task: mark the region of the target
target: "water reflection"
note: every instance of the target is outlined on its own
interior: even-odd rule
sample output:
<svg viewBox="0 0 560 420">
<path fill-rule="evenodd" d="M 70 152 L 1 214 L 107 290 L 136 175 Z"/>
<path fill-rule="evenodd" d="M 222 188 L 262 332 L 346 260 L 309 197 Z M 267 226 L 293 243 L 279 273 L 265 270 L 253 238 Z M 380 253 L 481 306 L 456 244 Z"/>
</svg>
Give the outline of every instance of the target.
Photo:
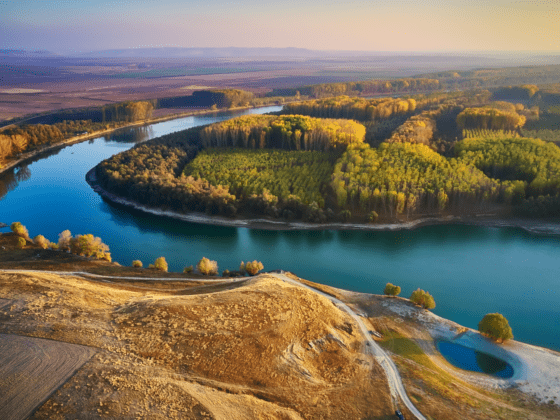
<svg viewBox="0 0 560 420">
<path fill-rule="evenodd" d="M 154 130 L 152 126 L 142 126 L 140 127 L 134 127 L 118 130 L 115 131 L 105 138 L 105 142 L 132 143 L 140 143 L 150 139 L 150 138 L 154 137 Z"/>
</svg>

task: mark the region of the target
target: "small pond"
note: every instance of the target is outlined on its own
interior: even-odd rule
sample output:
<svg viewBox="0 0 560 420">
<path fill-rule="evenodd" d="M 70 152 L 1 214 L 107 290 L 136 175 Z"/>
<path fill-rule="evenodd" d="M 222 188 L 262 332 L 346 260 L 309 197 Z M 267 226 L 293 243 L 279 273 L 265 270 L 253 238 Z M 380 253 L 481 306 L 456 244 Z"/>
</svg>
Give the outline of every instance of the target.
<svg viewBox="0 0 560 420">
<path fill-rule="evenodd" d="M 459 368 L 470 371 L 480 372 L 504 379 L 512 378 L 514 372 L 512 366 L 506 362 L 488 354 L 480 352 L 458 344 L 447 341 L 440 341 L 436 344 L 438 349 L 448 362 Z"/>
</svg>

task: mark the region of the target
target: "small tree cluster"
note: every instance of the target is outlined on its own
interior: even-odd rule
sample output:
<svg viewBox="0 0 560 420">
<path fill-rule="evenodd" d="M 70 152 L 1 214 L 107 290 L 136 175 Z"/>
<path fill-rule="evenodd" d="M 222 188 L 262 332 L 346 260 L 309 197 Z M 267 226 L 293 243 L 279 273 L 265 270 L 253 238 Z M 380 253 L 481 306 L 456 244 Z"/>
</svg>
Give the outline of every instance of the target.
<svg viewBox="0 0 560 420">
<path fill-rule="evenodd" d="M 412 294 L 410 298 L 411 301 L 416 304 L 423 307 L 425 309 L 432 309 L 436 306 L 434 298 L 427 292 L 420 289 L 416 289 Z"/>
<path fill-rule="evenodd" d="M 246 271 L 249 275 L 253 276 L 257 274 L 260 271 L 264 269 L 264 267 L 262 263 L 255 260 L 256 261 L 250 262 L 250 261 L 245 264 L 244 271 Z"/>
<path fill-rule="evenodd" d="M 202 274 L 205 275 L 217 275 L 218 271 L 218 265 L 216 261 L 209 260 L 208 258 L 204 257 L 198 262 L 197 267 L 197 271 Z"/>
<path fill-rule="evenodd" d="M 109 247 L 102 242 L 101 238 L 95 237 L 91 234 L 86 234 L 84 235 L 78 235 L 70 239 L 70 252 L 74 254 L 89 257 L 95 256 L 98 259 L 104 259 L 111 262 L 111 257 L 109 252 Z"/>
<path fill-rule="evenodd" d="M 111 255 L 109 252 L 109 247 L 102 242 L 101 238 L 92 236 L 92 234 L 78 235 L 74 238 L 69 230 L 65 230 L 59 234 L 58 246 L 51 246 L 51 248 L 69 252 L 78 255 L 90 257 L 94 256 L 98 259 L 103 259 L 111 262 Z"/>
<path fill-rule="evenodd" d="M 50 241 L 46 239 L 43 235 L 37 235 L 33 240 L 34 243 L 44 249 L 48 249 L 51 244 Z"/>
<path fill-rule="evenodd" d="M 479 332 L 495 340 L 503 342 L 504 341 L 513 338 L 512 330 L 506 318 L 502 314 L 496 313 L 492 313 L 490 314 L 486 314 L 480 322 L 479 321 L 478 328 Z"/>
<path fill-rule="evenodd" d="M 13 232 L 17 235 L 25 239 L 29 239 L 29 234 L 27 228 L 19 222 L 13 222 L 10 227 L 11 227 L 12 232 Z"/>
<path fill-rule="evenodd" d="M 137 268 L 142 268 L 143 266 L 142 262 L 139 260 L 134 260 L 132 263 L 132 267 Z"/>
<path fill-rule="evenodd" d="M 400 286 L 396 286 L 390 283 L 387 283 L 384 290 L 384 294 L 391 296 L 395 296 L 399 295 L 401 291 L 401 287 Z"/>
</svg>

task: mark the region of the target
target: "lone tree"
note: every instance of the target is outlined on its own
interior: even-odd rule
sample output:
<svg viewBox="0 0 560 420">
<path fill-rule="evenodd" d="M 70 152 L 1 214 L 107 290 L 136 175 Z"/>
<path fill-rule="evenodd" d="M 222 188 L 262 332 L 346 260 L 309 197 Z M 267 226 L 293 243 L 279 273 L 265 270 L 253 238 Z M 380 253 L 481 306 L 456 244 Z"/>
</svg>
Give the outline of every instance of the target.
<svg viewBox="0 0 560 420">
<path fill-rule="evenodd" d="M 72 235 L 70 231 L 69 230 L 65 230 L 59 234 L 59 239 L 58 244 L 59 250 L 64 251 L 70 251 L 70 243 L 72 239 Z"/>
<path fill-rule="evenodd" d="M 43 249 L 47 249 L 50 245 L 50 242 L 42 235 L 37 235 L 33 240 L 34 243 L 39 246 Z"/>
<path fill-rule="evenodd" d="M 198 262 L 197 267 L 198 272 L 204 275 L 217 275 L 218 271 L 218 266 L 216 261 L 209 260 L 208 258 L 204 257 Z"/>
<path fill-rule="evenodd" d="M 142 262 L 139 260 L 135 260 L 132 262 L 132 266 L 136 268 L 142 268 L 143 266 Z"/>
<path fill-rule="evenodd" d="M 503 343 L 506 340 L 513 338 L 512 330 L 506 318 L 502 314 L 496 313 L 492 313 L 490 314 L 486 314 L 480 322 L 479 321 L 478 328 L 479 332 L 495 340 L 499 341 Z"/>
<path fill-rule="evenodd" d="M 250 261 L 245 264 L 245 269 L 249 275 L 253 276 L 257 274 L 260 271 L 264 269 L 264 267 L 262 263 L 255 260 L 256 261 L 250 262 Z"/>
<path fill-rule="evenodd" d="M 436 306 L 434 298 L 427 292 L 420 289 L 416 289 L 412 294 L 410 298 L 411 301 L 416 304 L 423 307 L 425 309 L 432 309 Z"/>
<path fill-rule="evenodd" d="M 17 235 L 25 239 L 29 239 L 29 234 L 27 228 L 19 222 L 13 222 L 10 227 L 12 231 L 13 232 Z"/>
<path fill-rule="evenodd" d="M 395 296 L 399 295 L 401 291 L 401 287 L 400 286 L 396 286 L 390 283 L 387 283 L 384 290 L 384 294 L 391 296 Z"/>
<path fill-rule="evenodd" d="M 154 266 L 154 268 L 160 271 L 167 272 L 168 270 L 168 265 L 165 259 L 165 257 L 160 257 L 156 259 L 153 266 Z"/>
</svg>

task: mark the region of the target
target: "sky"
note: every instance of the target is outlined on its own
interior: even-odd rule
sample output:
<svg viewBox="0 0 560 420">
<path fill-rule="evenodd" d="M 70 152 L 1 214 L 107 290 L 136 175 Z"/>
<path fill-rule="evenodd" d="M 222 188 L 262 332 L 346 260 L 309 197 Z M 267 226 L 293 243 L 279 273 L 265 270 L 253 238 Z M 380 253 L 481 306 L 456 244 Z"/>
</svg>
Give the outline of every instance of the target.
<svg viewBox="0 0 560 420">
<path fill-rule="evenodd" d="M 60 53 L 88 52 L 97 50 L 156 47 L 293 47 L 320 50 L 397 51 L 503 51 L 560 52 L 560 0 L 350 0 L 346 1 L 314 0 L 243 1 L 239 0 L 146 0 L 140 1 L 118 0 L 24 0 L 0 1 L 0 48 L 42 49 Z"/>
</svg>

